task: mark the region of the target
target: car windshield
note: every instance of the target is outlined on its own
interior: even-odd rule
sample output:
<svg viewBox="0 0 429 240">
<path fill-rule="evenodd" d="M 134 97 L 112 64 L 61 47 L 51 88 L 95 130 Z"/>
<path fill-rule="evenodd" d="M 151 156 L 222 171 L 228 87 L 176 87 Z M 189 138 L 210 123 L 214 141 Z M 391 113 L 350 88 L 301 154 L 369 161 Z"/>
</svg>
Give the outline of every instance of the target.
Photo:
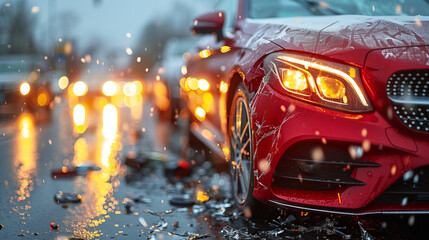
<svg viewBox="0 0 429 240">
<path fill-rule="evenodd" d="M 249 0 L 248 9 L 248 16 L 251 18 L 275 18 L 296 17 L 300 17 L 318 15 L 344 15 L 348 14 L 374 16 L 429 16 L 429 4 L 428 0 Z"/>
</svg>

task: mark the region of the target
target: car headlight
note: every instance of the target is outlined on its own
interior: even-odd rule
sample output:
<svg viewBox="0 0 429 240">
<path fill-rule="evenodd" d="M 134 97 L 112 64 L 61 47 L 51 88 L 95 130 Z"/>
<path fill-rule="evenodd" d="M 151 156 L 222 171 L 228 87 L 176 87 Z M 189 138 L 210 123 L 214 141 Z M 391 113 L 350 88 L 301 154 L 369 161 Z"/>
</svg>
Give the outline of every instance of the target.
<svg viewBox="0 0 429 240">
<path fill-rule="evenodd" d="M 25 82 L 23 82 L 20 86 L 20 92 L 23 96 L 27 95 L 30 91 L 30 87 L 31 88 L 29 83 Z"/>
<path fill-rule="evenodd" d="M 265 59 L 264 64 L 265 71 L 267 75 L 270 73 L 270 83 L 275 89 L 292 97 L 325 107 L 346 112 L 359 113 L 369 112 L 373 110 L 372 106 L 367 97 L 361 82 L 360 73 L 360 69 L 354 66 L 313 58 L 296 54 L 284 53 L 275 53 L 270 55 Z"/>
<path fill-rule="evenodd" d="M 73 92 L 75 96 L 83 96 L 87 93 L 88 89 L 88 87 L 86 83 L 82 81 L 77 81 L 73 86 Z"/>
</svg>

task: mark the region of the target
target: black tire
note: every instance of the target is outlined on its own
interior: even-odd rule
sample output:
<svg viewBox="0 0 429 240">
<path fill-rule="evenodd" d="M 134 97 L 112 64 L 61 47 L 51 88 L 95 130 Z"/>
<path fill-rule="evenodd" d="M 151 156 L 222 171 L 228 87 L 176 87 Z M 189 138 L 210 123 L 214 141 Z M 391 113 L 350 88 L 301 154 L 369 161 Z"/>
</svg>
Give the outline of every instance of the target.
<svg viewBox="0 0 429 240">
<path fill-rule="evenodd" d="M 253 136 L 251 128 L 251 121 L 249 103 L 249 94 L 244 84 L 240 83 L 238 86 L 231 103 L 228 127 L 231 146 L 231 155 L 230 168 L 232 175 L 232 195 L 238 208 L 244 210 L 245 216 L 248 217 L 249 209 L 251 214 L 250 218 L 255 219 L 266 219 L 272 217 L 274 212 L 274 209 L 267 205 L 260 202 L 253 196 L 254 182 L 254 177 L 253 144 Z"/>
</svg>

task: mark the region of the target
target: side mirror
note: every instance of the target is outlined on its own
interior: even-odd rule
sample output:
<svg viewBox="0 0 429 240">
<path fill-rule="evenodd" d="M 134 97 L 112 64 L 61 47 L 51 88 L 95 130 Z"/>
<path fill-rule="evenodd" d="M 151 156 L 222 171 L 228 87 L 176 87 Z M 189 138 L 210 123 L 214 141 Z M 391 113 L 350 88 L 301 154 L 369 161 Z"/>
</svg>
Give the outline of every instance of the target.
<svg viewBox="0 0 429 240">
<path fill-rule="evenodd" d="M 200 16 L 195 19 L 194 24 L 191 29 L 191 33 L 196 34 L 216 34 L 217 36 L 218 41 L 222 39 L 223 39 L 223 33 L 222 31 L 225 20 L 225 15 L 223 11 L 217 11 L 209 13 Z"/>
</svg>

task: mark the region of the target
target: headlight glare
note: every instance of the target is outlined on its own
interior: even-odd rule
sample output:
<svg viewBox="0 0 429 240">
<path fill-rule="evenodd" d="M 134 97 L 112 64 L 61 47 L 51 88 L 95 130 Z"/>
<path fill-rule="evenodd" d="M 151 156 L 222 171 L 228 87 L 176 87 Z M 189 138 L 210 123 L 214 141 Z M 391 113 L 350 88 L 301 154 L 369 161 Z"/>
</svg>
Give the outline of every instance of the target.
<svg viewBox="0 0 429 240">
<path fill-rule="evenodd" d="M 344 84 L 340 81 L 334 78 L 322 76 L 317 78 L 317 84 L 319 91 L 324 97 L 334 99 L 341 99 L 345 96 L 346 90 Z"/>
<path fill-rule="evenodd" d="M 304 73 L 300 71 L 296 70 L 288 69 L 281 69 L 282 71 L 282 83 L 284 87 L 290 90 L 294 90 L 302 92 L 308 88 L 307 83 L 307 79 Z"/>
<path fill-rule="evenodd" d="M 264 61 L 265 73 L 271 78 L 270 84 L 281 93 L 285 93 L 289 96 L 329 108 L 347 112 L 358 113 L 369 112 L 373 109 L 369 101 L 366 96 L 360 77 L 360 69 L 350 65 L 313 58 L 296 54 L 284 53 L 275 53 L 268 56 Z"/>
</svg>

